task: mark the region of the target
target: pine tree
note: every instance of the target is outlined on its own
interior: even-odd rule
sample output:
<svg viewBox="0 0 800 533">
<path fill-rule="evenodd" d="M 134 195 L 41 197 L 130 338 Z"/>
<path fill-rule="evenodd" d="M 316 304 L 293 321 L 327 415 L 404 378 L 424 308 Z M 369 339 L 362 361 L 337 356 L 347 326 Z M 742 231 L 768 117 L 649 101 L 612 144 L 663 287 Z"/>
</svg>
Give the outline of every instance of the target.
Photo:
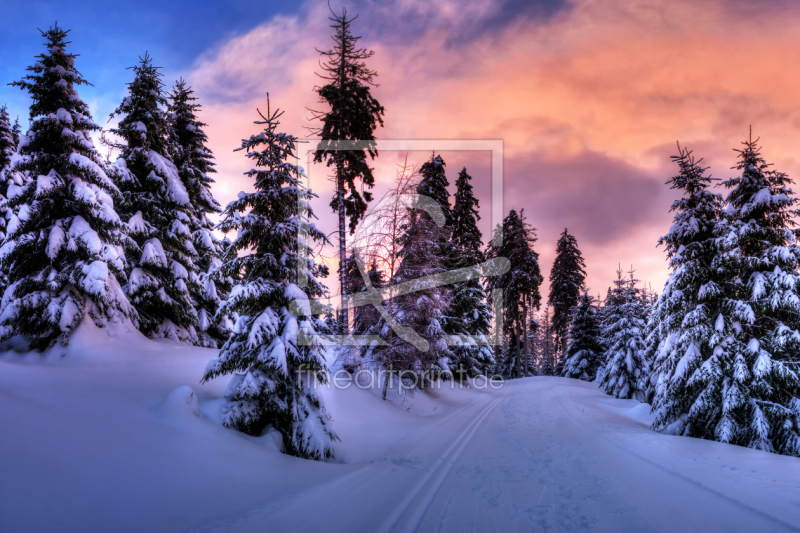
<svg viewBox="0 0 800 533">
<path fill-rule="evenodd" d="M 12 156 L 16 150 L 16 145 L 14 139 L 13 131 L 8 114 L 7 108 L 4 104 L 0 109 L 0 178 L 4 177 L 5 172 L 10 168 Z"/>
<path fill-rule="evenodd" d="M 643 356 L 648 372 L 641 375 L 639 387 L 643 394 L 643 403 L 652 404 L 656 389 L 658 376 L 656 370 L 656 358 L 659 346 L 658 319 L 656 315 L 659 296 L 658 293 L 649 286 L 642 288 L 641 294 L 641 301 L 643 306 L 646 325 L 643 335 L 645 344 Z"/>
<path fill-rule="evenodd" d="M 6 204 L 8 200 L 21 193 L 26 182 L 25 173 L 12 171 L 20 159 L 17 149 L 19 138 L 19 127 L 18 120 L 11 127 L 6 107 L 4 105 L 0 110 L 0 244 L 5 239 L 8 225 L 17 209 L 13 209 Z M 8 276 L 4 270 L 0 270 L 0 294 L 3 294 L 8 284 Z"/>
<path fill-rule="evenodd" d="M 798 309 L 800 301 L 797 295 L 799 250 L 796 241 L 798 234 L 793 221 L 798 212 L 788 176 L 771 169 L 762 157 L 757 142 L 750 138 L 739 152 L 738 176 L 723 183 L 731 191 L 726 199 L 727 207 L 714 228 L 715 239 L 705 238 L 695 247 L 707 255 L 695 254 L 712 262 L 695 293 L 689 290 L 686 299 L 700 301 L 695 311 L 686 313 L 681 324 L 682 307 L 667 300 L 671 287 L 666 288 L 659 302 L 664 322 L 669 321 L 671 328 L 662 328 L 669 334 L 660 353 L 658 387 L 654 405 L 657 415 L 654 426 L 678 434 L 716 440 L 783 454 L 800 455 L 800 381 L 798 377 Z M 692 258 L 679 248 L 674 257 L 686 263 Z M 701 177 L 688 173 L 686 190 Z"/>
<path fill-rule="evenodd" d="M 348 218 L 351 235 L 366 212 L 367 204 L 372 198 L 371 193 L 362 189 L 371 189 L 375 183 L 373 173 L 366 156 L 374 159 L 377 155 L 374 132 L 378 125 L 383 126 L 384 107 L 372 96 L 370 87 L 375 85 L 376 72 L 368 69 L 364 60 L 370 58 L 374 52 L 357 46 L 360 37 L 352 34 L 352 24 L 357 17 L 348 18 L 344 7 L 341 15 L 334 14 L 330 19 L 332 23 L 334 48 L 319 53 L 326 58 L 321 76 L 327 83 L 315 89 L 321 101 L 330 106 L 329 112 L 315 112 L 314 118 L 323 122 L 322 127 L 316 131 L 322 139 L 314 156 L 315 163 L 325 161 L 334 171 L 335 193 L 330 206 L 338 215 L 338 232 L 340 265 L 339 276 L 341 295 L 345 295 L 345 282 L 344 259 L 347 255 L 346 228 Z M 363 147 L 351 150 L 338 150 L 337 141 L 360 141 Z M 347 309 L 343 308 L 341 322 L 347 323 Z"/>
<path fill-rule="evenodd" d="M 431 158 L 420 167 L 421 180 L 417 187 L 417 194 L 426 202 L 433 200 L 443 216 L 443 220 L 437 222 L 443 224 L 441 229 L 426 229 L 429 238 L 436 240 L 431 250 L 437 254 L 436 260 L 443 272 L 473 264 L 461 264 L 464 259 L 458 245 L 453 238 L 454 222 L 454 212 L 450 203 L 449 182 L 446 176 L 446 164 L 441 155 L 432 154 Z M 481 348 L 468 338 L 469 332 L 459 313 L 464 309 L 454 309 L 457 304 L 453 299 L 456 287 L 448 284 L 444 289 L 451 306 L 442 310 L 441 325 L 442 331 L 454 348 L 458 348 L 459 354 L 449 349 L 448 364 L 452 372 L 456 372 L 459 379 L 477 375 L 479 371 L 478 365 L 485 364 L 485 352 L 477 356 L 483 360 L 481 364 L 469 359 L 458 361 L 461 357 L 468 356 Z M 426 223 L 433 220 L 426 214 Z M 460 292 L 459 296 L 466 296 Z M 463 368 L 459 369 L 460 362 Z"/>
<path fill-rule="evenodd" d="M 197 114 L 201 108 L 193 91 L 181 78 L 175 84 L 169 96 L 170 146 L 173 160 L 189 197 L 188 221 L 186 225 L 192 238 L 193 245 L 198 257 L 196 263 L 199 276 L 198 282 L 190 285 L 190 293 L 198 313 L 198 344 L 209 347 L 216 347 L 224 343 L 230 335 L 232 324 L 227 315 L 217 315 L 218 308 L 232 286 L 233 280 L 222 278 L 215 273 L 220 265 L 219 259 L 224 250 L 224 243 L 218 240 L 213 232 L 214 225 L 208 216 L 221 212 L 219 203 L 213 196 L 210 188 L 214 181 L 209 174 L 216 173 L 213 155 L 207 145 L 208 139 L 203 129 L 207 125 L 198 119 Z"/>
<path fill-rule="evenodd" d="M 556 258 L 550 276 L 551 287 L 549 297 L 549 304 L 553 309 L 553 317 L 552 321 L 557 353 L 563 353 L 568 343 L 568 335 L 573 308 L 577 305 L 581 292 L 585 289 L 584 282 L 586 277 L 585 264 L 575 238 L 565 229 L 558 241 L 556 251 Z"/>
<path fill-rule="evenodd" d="M 159 68 L 154 66 L 150 57 L 146 55 L 133 70 L 136 78 L 129 85 L 129 94 L 111 116 L 122 116 L 118 128 L 110 130 L 126 143 L 107 143 L 120 151 L 120 156 L 112 167 L 112 176 L 124 196 L 119 208 L 120 216 L 127 221 L 130 252 L 129 281 L 124 290 L 140 315 L 139 329 L 151 338 L 169 338 L 183 342 L 198 343 L 196 328 L 199 319 L 190 294 L 202 291 L 196 262 L 197 256 L 189 226 L 193 215 L 191 199 L 170 154 L 175 151 L 170 145 L 170 126 L 165 108 L 166 104 Z"/>
<path fill-rule="evenodd" d="M 355 309 L 353 320 L 353 335 L 366 335 L 373 330 L 380 320 L 380 312 L 371 305 L 365 305 Z M 366 285 L 357 264 L 354 254 L 351 252 L 346 261 L 346 287 L 349 294 L 357 294 L 366 290 Z M 376 289 L 383 288 L 386 284 L 384 273 L 378 269 L 376 261 L 373 258 L 366 273 L 372 287 Z M 366 269 L 366 264 L 362 266 Z"/>
<path fill-rule="evenodd" d="M 21 134 L 21 128 L 19 122 L 19 117 L 17 117 L 12 128 L 12 135 L 14 150 L 18 146 Z"/>
<path fill-rule="evenodd" d="M 6 106 L 0 107 L 0 203 L 7 201 L 8 186 L 6 175 L 12 164 L 12 158 L 16 150 L 12 127 L 10 123 Z M 10 211 L 4 206 L 2 206 L 0 216 L 0 243 L 5 237 L 7 221 L 10 217 Z M 5 277 L 4 273 L 0 273 L 0 289 L 4 289 L 6 285 L 3 279 Z"/>
<path fill-rule="evenodd" d="M 595 380 L 602 362 L 603 350 L 600 340 L 601 335 L 598 309 L 594 302 L 594 298 L 586 293 L 580 296 L 577 306 L 573 308 L 569 334 L 569 343 L 564 354 L 563 376 L 591 382 Z"/>
<path fill-rule="evenodd" d="M 304 228 L 312 240 L 324 243 L 328 239 L 312 225 L 305 226 L 301 219 L 314 217 L 307 203 L 314 195 L 302 185 L 303 170 L 289 161 L 296 158 L 297 137 L 276 131 L 283 112 L 270 110 L 268 101 L 267 113 L 256 124 L 263 125 L 263 132 L 242 141 L 241 149 L 256 167 L 245 174 L 255 180 L 256 193 L 243 193 L 225 208 L 220 226 L 225 233 L 236 231 L 238 236 L 223 258 L 222 273 L 233 278 L 242 276 L 242 284 L 235 286 L 220 312 L 228 314 L 236 311 L 240 315 L 231 337 L 222 348 L 218 359 L 210 361 L 203 378 L 204 382 L 224 374 L 234 374 L 225 394 L 228 401 L 223 424 L 253 435 L 259 434 L 270 425 L 282 434 L 284 453 L 315 459 L 325 459 L 333 456 L 332 443 L 336 438 L 316 387 L 327 380 L 327 368 L 323 350 L 315 331 L 310 302 L 324 293 L 325 287 L 316 279 L 328 271 L 315 263 L 311 246 L 298 238 Z M 292 281 L 299 277 L 308 281 L 302 288 Z"/>
<path fill-rule="evenodd" d="M 494 362 L 487 338 L 491 328 L 491 312 L 486 302 L 487 298 L 482 281 L 478 278 L 474 278 L 455 284 L 452 289 L 452 302 L 448 314 L 454 331 L 461 333 L 458 337 L 461 341 L 458 346 L 453 348 L 454 366 L 458 379 L 463 380 L 466 376 L 473 377 L 490 372 Z M 456 181 L 455 203 L 452 212 L 452 235 L 451 240 L 454 250 L 451 268 L 465 268 L 483 263 L 485 258 L 481 249 L 483 238 L 476 222 L 480 220 L 478 199 L 474 196 L 470 176 L 464 167 Z"/>
<path fill-rule="evenodd" d="M 400 328 L 388 334 L 389 325 L 382 322 L 377 328 L 388 338 L 389 347 L 384 352 L 385 367 L 390 371 L 409 376 L 414 375 L 417 386 L 423 387 L 431 380 L 452 378 L 452 353 L 447 341 L 448 333 L 445 329 L 448 311 L 451 304 L 451 289 L 446 286 L 419 289 L 415 288 L 392 299 L 393 313 Z M 393 280 L 395 284 L 413 283 L 421 278 L 446 273 L 449 258 L 451 227 L 446 223 L 452 219 L 447 198 L 447 181 L 444 174 L 444 163 L 440 156 L 435 156 L 420 168 L 421 179 L 416 189 L 419 196 L 411 207 L 408 222 L 400 239 L 399 257 L 401 261 Z M 434 218 L 429 212 L 431 199 L 435 200 L 443 215 L 441 220 Z"/>
<path fill-rule="evenodd" d="M 640 289 L 635 286 L 638 280 L 634 279 L 632 270 L 626 280 L 620 267 L 612 290 L 613 302 L 606 310 L 605 323 L 602 333 L 605 338 L 604 371 L 600 385 L 609 394 L 616 398 L 625 399 L 635 398 L 643 401 L 643 393 L 640 389 L 641 377 L 649 371 L 644 358 L 644 347 L 645 312 L 641 302 Z"/>
<path fill-rule="evenodd" d="M 556 348 L 554 329 L 552 323 L 552 315 L 549 305 L 541 313 L 537 322 L 538 326 L 535 338 L 534 352 L 536 353 L 536 358 L 538 365 L 538 374 L 544 376 L 552 376 L 557 375 L 558 355 Z"/>
<path fill-rule="evenodd" d="M 523 368 L 523 363 L 529 360 L 529 346 L 526 346 L 528 337 L 527 332 L 530 318 L 539 307 L 541 298 L 539 288 L 543 279 L 540 273 L 538 255 L 533 249 L 533 244 L 536 240 L 535 230 L 525 220 L 524 211 L 511 210 L 505 218 L 501 227 L 495 229 L 495 238 L 490 242 L 486 255 L 487 259 L 506 258 L 510 263 L 509 271 L 504 274 L 487 279 L 487 288 L 491 300 L 498 289 L 503 290 L 503 333 L 510 337 L 510 349 L 514 351 L 515 368 L 514 373 L 515 377 L 521 377 L 528 374 L 528 369 Z M 494 243 L 502 241 L 499 247 Z M 497 238 L 500 231 L 502 238 Z"/>
<path fill-rule="evenodd" d="M 32 99 L 30 111 L 31 129 L 19 142 L 20 159 L 10 171 L 35 177 L 7 202 L 12 213 L 5 242 L 0 250 L 0 267 L 8 276 L 9 285 L 3 297 L 0 318 L 3 340 L 15 335 L 28 336 L 31 349 L 44 350 L 59 340 L 65 346 L 71 335 L 87 314 L 99 328 L 111 321 L 136 320 L 136 313 L 128 302 L 118 282 L 125 279 L 125 265 L 123 225 L 114 208 L 114 199 L 121 195 L 105 173 L 90 134 L 101 129 L 92 119 L 88 108 L 78 95 L 76 86 L 88 84 L 74 68 L 76 55 L 66 52 L 68 31 L 56 26 L 42 33 L 47 51 L 37 56 L 37 62 L 26 69 L 31 73 L 11 84 L 28 91 Z"/>
<path fill-rule="evenodd" d="M 647 340 L 648 352 L 653 352 L 653 377 L 656 381 L 656 393 L 652 401 L 659 425 L 670 423 L 683 415 L 693 402 L 684 376 L 673 379 L 675 368 L 685 355 L 698 356 L 701 361 L 710 358 L 713 347 L 708 343 L 714 330 L 714 321 L 722 310 L 720 279 L 712 265 L 716 254 L 715 233 L 722 211 L 722 196 L 707 189 L 713 180 L 701 165 L 702 160 L 696 160 L 690 150 L 678 146 L 678 155 L 671 158 L 679 165 L 679 173 L 670 180 L 671 188 L 681 190 L 684 195 L 673 203 L 671 210 L 675 212 L 673 225 L 668 233 L 659 239 L 659 244 L 664 246 L 668 257 L 671 273 L 655 306 L 650 322 L 651 331 Z"/>
</svg>

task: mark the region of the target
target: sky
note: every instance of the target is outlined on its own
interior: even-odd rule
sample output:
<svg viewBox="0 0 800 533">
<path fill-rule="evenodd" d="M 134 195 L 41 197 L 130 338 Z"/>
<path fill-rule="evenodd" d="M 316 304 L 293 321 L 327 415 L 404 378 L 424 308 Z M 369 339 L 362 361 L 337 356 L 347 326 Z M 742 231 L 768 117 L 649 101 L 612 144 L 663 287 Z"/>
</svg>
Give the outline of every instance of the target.
<svg viewBox="0 0 800 533">
<path fill-rule="evenodd" d="M 368 65 L 379 73 L 373 94 L 386 107 L 385 126 L 375 133 L 380 139 L 451 140 L 503 140 L 503 211 L 523 209 L 539 235 L 535 247 L 547 278 L 559 234 L 566 228 L 575 235 L 585 258 L 591 292 L 604 294 L 619 264 L 659 292 L 668 274 L 665 255 L 656 242 L 670 228 L 675 194 L 665 183 L 678 168 L 670 159 L 678 141 L 703 159 L 713 177 L 723 180 L 735 175 L 736 150 L 751 132 L 761 139 L 764 158 L 792 177 L 800 174 L 796 150 L 800 136 L 800 5 L 792 1 L 696 0 L 480 0 L 473 2 L 414 0 L 331 2 L 331 7 L 360 15 L 354 25 L 363 45 L 375 52 Z M 4 5 L 0 29 L 0 81 L 18 80 L 42 48 L 39 31 L 55 23 L 72 29 L 70 51 L 80 54 L 75 65 L 93 85 L 80 91 L 101 124 L 124 96 L 131 71 L 127 70 L 147 51 L 162 68 L 167 86 L 182 76 L 196 89 L 219 170 L 213 192 L 223 205 L 253 186 L 242 173 L 252 166 L 236 149 L 242 138 L 258 132 L 256 108 L 265 108 L 267 91 L 272 105 L 284 110 L 282 128 L 302 138 L 309 136 L 311 109 L 321 108 L 313 89 L 319 82 L 319 52 L 331 47 L 328 2 L 156 2 L 116 3 L 86 0 L 74 3 L 42 1 Z M 481 228 L 488 240 L 491 216 L 491 168 L 489 152 L 445 152 L 450 184 L 466 165 L 482 204 Z M 425 152 L 383 152 L 375 162 L 378 196 L 394 178 L 396 165 L 405 158 L 419 167 L 431 154 Z M 311 186 L 320 198 L 312 203 L 324 231 L 334 231 L 336 221 L 328 206 L 332 190 L 321 169 L 310 167 Z M 0 100 L 26 124 L 28 99 L 20 90 L 0 84 Z"/>
</svg>

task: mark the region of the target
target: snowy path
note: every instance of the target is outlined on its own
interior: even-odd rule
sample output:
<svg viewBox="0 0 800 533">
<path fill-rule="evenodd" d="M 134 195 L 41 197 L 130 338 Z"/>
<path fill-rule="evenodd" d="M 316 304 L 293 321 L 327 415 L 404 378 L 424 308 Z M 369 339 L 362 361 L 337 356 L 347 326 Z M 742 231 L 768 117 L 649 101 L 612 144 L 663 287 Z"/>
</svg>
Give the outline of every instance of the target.
<svg viewBox="0 0 800 533">
<path fill-rule="evenodd" d="M 604 396 L 588 384 L 557 378 L 537 378 L 507 383 L 503 390 L 477 396 L 468 404 L 387 452 L 383 458 L 314 488 L 273 501 L 269 505 L 201 527 L 195 531 L 372 531 L 572 531 L 577 530 L 645 532 L 650 531 L 800 531 L 800 460 L 708 442 L 656 434 L 635 417 L 648 418 L 634 402 L 619 402 Z"/>
<path fill-rule="evenodd" d="M 609 398 L 590 384 L 562 378 L 532 378 L 508 382 L 499 390 L 441 390 L 383 403 L 377 390 L 325 390 L 325 401 L 342 441 L 335 445 L 339 464 L 307 461 L 279 454 L 271 435 L 255 438 L 221 427 L 217 416 L 226 379 L 199 385 L 204 366 L 217 352 L 128 336 L 117 340 L 86 333 L 74 338 L 67 357 L 0 354 L 0 533 L 59 532 L 172 533 L 320 531 L 330 532 L 599 531 L 746 531 L 751 532 L 800 531 L 800 460 L 711 442 L 662 435 L 649 430 L 648 406 Z"/>
</svg>

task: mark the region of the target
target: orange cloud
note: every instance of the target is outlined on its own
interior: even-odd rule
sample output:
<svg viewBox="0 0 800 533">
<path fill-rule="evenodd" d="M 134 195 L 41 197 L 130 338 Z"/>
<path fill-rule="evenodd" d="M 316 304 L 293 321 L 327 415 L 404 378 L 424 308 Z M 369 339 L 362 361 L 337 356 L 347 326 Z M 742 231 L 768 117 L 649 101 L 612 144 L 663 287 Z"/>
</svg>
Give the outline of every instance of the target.
<svg viewBox="0 0 800 533">
<path fill-rule="evenodd" d="M 461 138 L 504 139 L 506 150 L 506 207 L 525 208 L 531 222 L 538 227 L 543 270 L 548 273 L 557 236 L 566 224 L 574 226 L 588 265 L 590 286 L 604 292 L 618 263 L 635 266 L 638 275 L 659 289 L 667 274 L 663 253 L 655 249 L 657 238 L 669 228 L 672 193 L 662 184 L 674 171 L 668 159 L 676 140 L 695 148 L 717 177 L 728 177 L 736 158 L 731 149 L 737 147 L 751 124 L 764 141 L 766 157 L 793 176 L 800 172 L 794 153 L 800 134 L 800 114 L 795 95 L 800 79 L 798 15 L 784 9 L 750 11 L 746 4 L 720 0 L 710 2 L 581 0 L 544 22 L 526 19 L 453 45 L 451 34 L 433 26 L 407 40 L 375 37 L 363 43 L 377 52 L 369 64 L 378 71 L 380 85 L 373 92 L 387 108 L 386 127 L 376 133 L 383 138 L 446 139 Z M 190 77 L 205 103 L 205 118 L 220 172 L 215 192 L 224 203 L 252 185 L 240 174 L 250 167 L 241 154 L 231 154 L 241 138 L 255 132 L 255 107 L 264 105 L 267 90 L 273 103 L 286 110 L 284 121 L 287 131 L 305 136 L 309 108 L 318 106 L 312 88 L 319 82 L 316 50 L 330 47 L 326 4 L 309 4 L 301 16 L 276 18 L 204 55 Z M 460 3 L 407 2 L 398 3 L 399 16 L 424 15 L 446 18 L 457 29 L 460 23 L 491 12 L 492 2 L 477 2 L 463 9 Z M 315 204 L 324 226 L 329 220 L 329 186 L 323 182 L 313 184 L 322 198 Z M 391 180 L 398 154 L 384 154 L 379 161 L 379 181 Z M 587 190 L 598 196 L 592 205 L 574 199 Z M 453 178 L 461 166 L 447 166 Z M 609 234 L 600 239 L 596 233 L 605 227 Z M 544 167 L 551 176 L 536 175 Z M 584 165 L 593 160 L 596 172 Z M 615 213 L 613 223 L 602 218 Z M 630 198 L 620 190 L 636 192 Z"/>
</svg>

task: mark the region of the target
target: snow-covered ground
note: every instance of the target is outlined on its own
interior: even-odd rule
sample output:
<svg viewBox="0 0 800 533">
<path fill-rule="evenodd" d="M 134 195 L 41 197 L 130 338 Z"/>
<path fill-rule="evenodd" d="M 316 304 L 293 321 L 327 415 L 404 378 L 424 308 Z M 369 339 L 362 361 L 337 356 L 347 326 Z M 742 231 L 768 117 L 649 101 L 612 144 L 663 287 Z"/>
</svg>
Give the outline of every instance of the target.
<svg viewBox="0 0 800 533">
<path fill-rule="evenodd" d="M 336 464 L 306 461 L 279 454 L 273 434 L 254 439 L 218 425 L 220 401 L 227 379 L 200 386 L 201 371 L 217 351 L 146 340 L 117 326 L 108 332 L 82 326 L 67 350 L 57 349 L 46 356 L 8 352 L 0 356 L 0 532 L 318 531 L 626 531 L 800 531 L 800 460 L 706 441 L 662 435 L 649 430 L 648 405 L 611 399 L 586 383 L 560 378 L 532 378 L 506 383 L 500 390 L 442 390 L 384 403 L 376 390 L 326 390 L 324 396 L 339 436 Z"/>
</svg>

